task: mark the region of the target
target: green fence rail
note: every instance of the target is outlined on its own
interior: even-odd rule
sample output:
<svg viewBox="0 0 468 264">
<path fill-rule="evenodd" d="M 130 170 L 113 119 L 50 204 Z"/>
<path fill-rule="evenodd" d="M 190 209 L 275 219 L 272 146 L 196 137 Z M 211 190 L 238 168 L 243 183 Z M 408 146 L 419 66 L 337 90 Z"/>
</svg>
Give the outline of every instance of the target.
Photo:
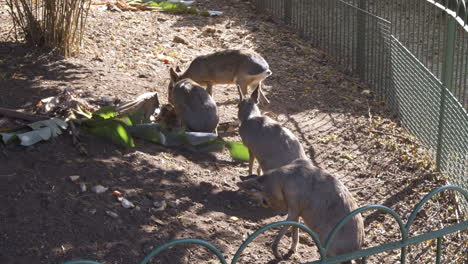
<svg viewBox="0 0 468 264">
<path fill-rule="evenodd" d="M 230 263 L 234 264 L 238 262 L 243 252 L 253 240 L 261 234 L 270 229 L 281 226 L 290 226 L 297 227 L 307 233 L 313 240 L 318 250 L 320 256 L 320 260 L 304 263 L 307 264 L 332 264 L 355 259 L 361 259 L 364 264 L 368 256 L 396 249 L 400 249 L 400 263 L 406 263 L 406 251 L 408 247 L 422 242 L 435 239 L 437 240 L 436 257 L 436 263 L 440 263 L 442 251 L 442 241 L 444 236 L 464 230 L 468 230 L 468 221 L 462 221 L 451 226 L 419 235 L 414 236 L 410 236 L 410 229 L 417 215 L 428 201 L 437 194 L 444 191 L 451 190 L 460 193 L 463 198 L 468 202 L 468 192 L 460 187 L 454 186 L 444 186 L 434 190 L 425 196 L 414 208 L 405 225 L 400 216 L 394 211 L 388 207 L 377 205 L 362 207 L 352 212 L 339 221 L 329 234 L 325 242 L 319 240 L 318 236 L 314 232 L 304 225 L 293 221 L 283 221 L 269 224 L 261 228 L 248 237 L 241 245 L 233 257 Z M 401 240 L 373 247 L 334 257 L 327 257 L 326 255 L 328 248 L 336 233 L 351 218 L 355 215 L 367 211 L 381 211 L 391 216 L 398 225 L 401 235 Z M 228 262 L 220 250 L 208 242 L 198 239 L 177 239 L 162 245 L 155 249 L 142 260 L 139 264 L 146 264 L 156 257 L 162 252 L 174 246 L 182 244 L 195 244 L 200 245 L 208 249 L 215 254 L 221 264 L 227 264 Z M 99 262 L 87 260 L 71 260 L 63 264 L 100 264 Z"/>
<path fill-rule="evenodd" d="M 352 71 L 371 86 L 378 100 L 385 101 L 399 118 L 403 126 L 425 146 L 436 162 L 438 169 L 448 175 L 450 183 L 468 188 L 468 98 L 468 13 L 465 1 L 459 0 L 275 0 L 253 0 L 257 8 L 270 14 L 293 28 L 304 38 L 310 41 L 314 46 L 327 52 L 346 71 Z M 468 212 L 468 204 L 464 203 L 464 209 Z"/>
</svg>

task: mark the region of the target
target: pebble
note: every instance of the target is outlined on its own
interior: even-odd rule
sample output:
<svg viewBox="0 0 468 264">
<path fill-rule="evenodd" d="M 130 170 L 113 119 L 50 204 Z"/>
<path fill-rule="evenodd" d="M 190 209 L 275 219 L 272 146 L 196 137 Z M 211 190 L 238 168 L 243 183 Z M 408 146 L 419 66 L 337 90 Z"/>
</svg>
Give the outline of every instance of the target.
<svg viewBox="0 0 468 264">
<path fill-rule="evenodd" d="M 113 218 L 117 218 L 120 216 L 116 213 L 111 211 L 106 211 L 106 214 Z"/>
<path fill-rule="evenodd" d="M 190 43 L 185 39 L 179 36 L 175 36 L 173 40 L 175 43 L 179 43 L 187 45 Z"/>
<path fill-rule="evenodd" d="M 130 208 L 134 208 L 135 206 L 132 202 L 124 198 L 123 199 L 122 197 L 121 202 L 122 207 L 129 209 Z"/>
<path fill-rule="evenodd" d="M 101 185 L 97 185 L 95 186 L 94 186 L 90 189 L 94 192 L 98 194 L 103 193 L 108 190 L 108 188 Z"/>
<path fill-rule="evenodd" d="M 371 93 L 371 91 L 369 90 L 364 90 L 360 93 L 366 95 L 370 95 Z"/>
<path fill-rule="evenodd" d="M 153 206 L 156 208 L 152 211 L 157 212 L 162 211 L 166 209 L 167 205 L 166 201 L 164 200 L 160 201 L 157 201 L 153 202 Z"/>
<path fill-rule="evenodd" d="M 79 180 L 80 178 L 80 176 L 78 175 L 71 175 L 73 176 L 69 176 L 69 179 L 73 182 L 75 182 Z"/>
</svg>

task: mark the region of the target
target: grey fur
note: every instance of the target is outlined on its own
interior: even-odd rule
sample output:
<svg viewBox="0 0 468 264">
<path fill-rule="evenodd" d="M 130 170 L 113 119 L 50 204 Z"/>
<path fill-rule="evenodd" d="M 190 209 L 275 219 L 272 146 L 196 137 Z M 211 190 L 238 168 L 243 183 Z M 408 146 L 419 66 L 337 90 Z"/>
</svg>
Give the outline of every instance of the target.
<svg viewBox="0 0 468 264">
<path fill-rule="evenodd" d="M 216 132 L 216 129 L 219 122 L 219 118 L 215 101 L 211 97 L 204 88 L 200 87 L 197 83 L 190 79 L 180 79 L 172 68 L 171 71 L 171 78 L 174 85 L 169 87 L 169 100 L 174 106 L 179 124 L 192 131 L 205 132 Z"/>
<path fill-rule="evenodd" d="M 181 76 L 181 78 L 189 78 L 200 84 L 207 87 L 207 92 L 213 97 L 212 87 L 216 84 L 236 84 L 240 86 L 245 95 L 248 91 L 248 87 L 255 87 L 259 84 L 272 73 L 269 68 L 268 64 L 262 56 L 255 52 L 248 50 L 225 50 L 195 58 L 187 69 Z M 261 90 L 262 100 L 266 103 L 270 103 Z"/>
<path fill-rule="evenodd" d="M 259 202 L 262 206 L 272 208 L 279 212 L 287 210 L 288 214 L 287 220 L 298 221 L 301 216 L 306 225 L 316 232 L 323 246 L 328 235 L 340 220 L 358 207 L 348 189 L 336 178 L 322 169 L 314 166 L 310 160 L 303 160 L 299 159 L 286 166 L 265 172 L 263 176 L 257 177 L 238 183 L 240 189 Z M 362 217 L 358 214 L 350 219 L 336 234 L 330 245 L 327 256 L 331 257 L 360 250 L 364 239 L 364 226 Z M 289 227 L 283 227 L 272 245 L 274 254 L 278 259 L 282 258 L 278 251 L 278 243 Z M 293 227 L 293 237 L 290 252 L 295 252 L 298 244 L 298 229 Z"/>
<path fill-rule="evenodd" d="M 254 158 L 258 161 L 260 168 L 264 171 L 280 167 L 287 164 L 299 158 L 307 159 L 305 152 L 299 141 L 291 131 L 283 127 L 277 122 L 270 118 L 262 115 L 257 105 L 259 100 L 259 89 L 257 86 L 250 99 L 245 99 L 241 89 L 238 88 L 240 99 L 238 117 L 241 123 L 239 133 L 244 145 L 249 149 L 250 158 L 249 165 L 249 174 L 252 174 Z"/>
</svg>

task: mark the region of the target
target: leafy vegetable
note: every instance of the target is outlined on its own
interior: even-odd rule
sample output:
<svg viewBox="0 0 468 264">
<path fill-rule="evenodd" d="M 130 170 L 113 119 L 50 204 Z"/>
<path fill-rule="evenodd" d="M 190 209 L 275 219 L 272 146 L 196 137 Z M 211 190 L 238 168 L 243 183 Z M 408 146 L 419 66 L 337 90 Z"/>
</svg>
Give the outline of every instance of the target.
<svg viewBox="0 0 468 264">
<path fill-rule="evenodd" d="M 133 139 L 128 132 L 125 125 L 122 121 L 110 119 L 111 120 L 105 120 L 97 123 L 93 123 L 93 127 L 90 127 L 89 131 L 94 134 L 101 137 L 109 139 L 113 142 L 126 148 L 130 148 L 135 146 Z"/>
<path fill-rule="evenodd" d="M 103 106 L 105 107 L 101 107 L 100 109 L 93 113 L 92 118 L 93 119 L 100 119 L 98 118 L 107 119 L 112 118 L 116 116 L 116 110 L 114 107 L 110 106 Z"/>
<path fill-rule="evenodd" d="M 235 160 L 242 161 L 249 161 L 249 155 L 248 148 L 241 142 L 235 142 L 225 141 L 226 146 L 228 149 L 232 158 Z"/>
</svg>

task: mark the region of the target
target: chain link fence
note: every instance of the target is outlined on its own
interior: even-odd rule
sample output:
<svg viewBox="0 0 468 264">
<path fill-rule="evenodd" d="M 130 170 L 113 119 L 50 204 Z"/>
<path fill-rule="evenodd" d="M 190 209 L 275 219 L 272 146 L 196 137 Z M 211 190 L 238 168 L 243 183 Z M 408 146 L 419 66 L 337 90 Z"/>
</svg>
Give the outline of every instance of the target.
<svg viewBox="0 0 468 264">
<path fill-rule="evenodd" d="M 429 150 L 441 171 L 447 174 L 451 183 L 468 188 L 468 43 L 468 14 L 465 1 L 455 0 L 273 0 L 254 0 L 256 7 L 271 14 L 297 30 L 302 37 L 309 40 L 314 46 L 325 51 L 335 59 L 345 71 L 351 71 L 357 74 L 372 87 L 379 100 L 386 101 L 398 116 L 403 126 L 409 130 Z"/>
</svg>

